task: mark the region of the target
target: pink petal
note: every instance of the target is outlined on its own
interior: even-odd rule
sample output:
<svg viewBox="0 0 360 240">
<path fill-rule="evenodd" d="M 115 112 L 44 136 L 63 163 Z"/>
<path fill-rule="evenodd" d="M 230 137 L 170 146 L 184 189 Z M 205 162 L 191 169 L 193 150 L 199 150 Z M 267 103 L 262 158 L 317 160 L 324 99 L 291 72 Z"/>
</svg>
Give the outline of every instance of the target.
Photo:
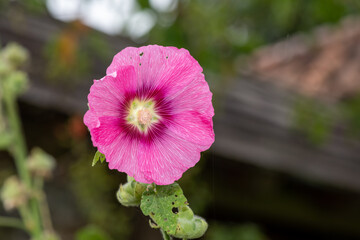
<svg viewBox="0 0 360 240">
<path fill-rule="evenodd" d="M 91 133 L 93 142 L 93 145 L 98 147 L 100 152 L 101 152 L 105 155 L 105 148 L 110 145 L 116 140 L 122 136 L 122 133 L 121 128 L 118 127 L 121 121 L 121 119 L 116 117 L 100 117 L 99 119 L 100 125 L 96 128 L 90 129 Z"/>
<path fill-rule="evenodd" d="M 201 74 L 189 84 L 186 88 L 174 95 L 167 96 L 172 102 L 173 107 L 172 112 L 173 116 L 171 122 L 167 124 L 168 129 L 179 137 L 195 144 L 201 145 L 203 151 L 209 148 L 214 141 L 214 135 L 212 118 L 214 115 L 214 111 L 211 100 L 212 98 L 212 94 L 209 89 L 209 87 L 202 74 Z"/>
<path fill-rule="evenodd" d="M 106 156 L 110 169 L 117 169 L 118 171 L 125 172 L 129 175 L 134 177 L 137 181 L 145 183 L 151 183 L 153 182 L 159 185 L 165 185 L 170 184 L 179 179 L 185 171 L 196 164 L 200 158 L 200 150 L 195 145 L 183 140 L 167 134 L 162 139 L 157 139 L 154 143 L 150 144 L 134 141 L 129 141 L 129 139 L 123 138 L 115 140 L 117 142 L 106 148 L 102 148 L 101 150 Z"/>
<path fill-rule="evenodd" d="M 194 166 L 200 160 L 200 149 L 195 145 L 171 135 L 167 134 L 161 138 L 156 140 L 153 145 L 142 144 L 141 151 L 138 152 L 139 166 L 139 175 L 134 176 L 136 180 L 147 183 L 151 183 L 153 182 L 159 185 L 165 185 L 170 184 L 179 179 L 186 170 Z"/>
<path fill-rule="evenodd" d="M 100 122 L 99 122 L 98 118 L 94 112 L 89 109 L 84 116 L 84 121 L 85 125 L 89 128 L 90 131 L 92 129 L 100 126 Z"/>
<path fill-rule="evenodd" d="M 168 130 L 180 138 L 185 140 L 193 144 L 198 145 L 201 151 L 205 151 L 213 144 L 214 140 L 214 133 L 213 128 L 212 119 L 205 116 L 195 111 L 187 111 L 174 116 L 170 124 L 167 125 Z"/>
<path fill-rule="evenodd" d="M 122 107 L 122 103 L 125 97 L 125 93 L 128 92 L 135 91 L 136 87 L 136 78 L 134 68 L 133 66 L 124 66 L 117 69 L 116 76 L 112 75 L 107 75 L 101 80 L 95 80 L 90 90 L 90 94 L 88 96 L 89 106 L 92 111 L 99 117 L 104 116 L 118 116 L 121 111 Z"/>
<path fill-rule="evenodd" d="M 114 72 L 120 67 L 126 65 L 130 65 L 134 66 L 138 81 L 138 85 L 149 86 L 153 89 L 166 88 L 169 95 L 175 94 L 176 92 L 180 91 L 196 78 L 199 75 L 201 75 L 202 69 L 196 60 L 191 56 L 187 50 L 183 49 L 179 49 L 172 47 L 165 47 L 154 45 L 137 48 L 127 48 L 123 50 L 115 56 L 111 64 L 107 70 L 107 74 Z"/>
</svg>

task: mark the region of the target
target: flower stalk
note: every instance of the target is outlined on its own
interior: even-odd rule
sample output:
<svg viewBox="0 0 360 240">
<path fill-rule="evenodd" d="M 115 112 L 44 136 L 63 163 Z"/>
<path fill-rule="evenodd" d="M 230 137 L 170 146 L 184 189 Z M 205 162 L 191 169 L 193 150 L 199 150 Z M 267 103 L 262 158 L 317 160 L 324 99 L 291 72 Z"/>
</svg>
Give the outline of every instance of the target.
<svg viewBox="0 0 360 240">
<path fill-rule="evenodd" d="M 9 127 L 13 135 L 13 144 L 10 145 L 9 150 L 12 155 L 14 159 L 17 170 L 20 178 L 24 183 L 28 189 L 32 189 L 32 185 L 30 173 L 26 166 L 26 155 L 27 157 L 26 145 L 23 136 L 21 125 L 19 118 L 18 107 L 16 103 L 16 97 L 10 92 L 4 94 L 4 103 L 6 111 L 6 115 L 8 120 Z M 31 206 L 26 206 L 26 208 L 30 207 L 32 212 L 34 227 L 31 229 L 32 235 L 39 236 L 41 231 L 41 223 L 40 216 L 38 211 L 39 207 L 39 201 L 35 198 L 31 198 L 30 203 Z"/>
<path fill-rule="evenodd" d="M 50 158 L 41 152 L 40 156 L 46 156 L 42 158 L 39 165 L 37 160 L 31 167 L 29 165 L 28 154 L 20 119 L 17 101 L 17 96 L 26 90 L 28 81 L 27 76 L 24 72 L 17 70 L 26 60 L 28 56 L 27 51 L 17 44 L 7 44 L 9 45 L 0 52 L 0 88 L 1 92 L 0 101 L 0 105 L 4 105 L 4 112 L 1 107 L 0 117 L 2 121 L 2 125 L 0 131 L 0 139 L 5 140 L 1 142 L 1 149 L 7 149 L 14 159 L 16 167 L 18 173 L 18 177 L 13 176 L 6 180 L 1 190 L 1 197 L 5 207 L 8 210 L 15 208 L 19 211 L 21 219 L 17 219 L 5 217 L 0 217 L 0 225 L 16 227 L 27 231 L 33 239 L 40 239 L 47 234 L 45 230 L 52 229 L 51 221 L 47 204 L 45 202 L 42 180 L 43 181 L 44 176 L 34 174 L 37 172 L 48 172 L 52 170 L 53 162 Z"/>
</svg>

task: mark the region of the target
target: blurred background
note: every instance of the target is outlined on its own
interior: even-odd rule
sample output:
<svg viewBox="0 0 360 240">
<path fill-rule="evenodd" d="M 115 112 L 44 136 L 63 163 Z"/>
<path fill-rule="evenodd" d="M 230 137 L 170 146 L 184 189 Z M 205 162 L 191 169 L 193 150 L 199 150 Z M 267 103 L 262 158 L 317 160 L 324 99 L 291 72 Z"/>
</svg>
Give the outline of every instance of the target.
<svg viewBox="0 0 360 240">
<path fill-rule="evenodd" d="M 109 170 L 105 163 L 90 167 L 95 150 L 91 143 L 89 134 L 81 119 L 87 108 L 87 95 L 93 79 L 101 78 L 114 55 L 125 47 L 152 44 L 169 45 L 188 49 L 203 67 L 206 78 L 214 95 L 213 102 L 215 109 L 214 125 L 216 137 L 214 145 L 202 155 L 202 160 L 193 168 L 187 171 L 179 182 L 194 212 L 206 218 L 210 226 L 203 240 L 263 240 L 338 239 L 345 240 L 360 239 L 360 2 L 356 0 L 111 0 L 0 0 L 0 43 L 2 48 L 9 42 L 19 43 L 30 52 L 30 60 L 25 68 L 30 77 L 30 88 L 19 99 L 21 117 L 29 149 L 38 145 L 57 159 L 57 167 L 53 176 L 45 185 L 55 229 L 65 240 L 106 240 L 117 239 L 132 240 L 161 239 L 160 232 L 149 227 L 148 220 L 138 208 L 125 208 L 118 203 L 115 197 L 119 184 L 126 181 L 125 174 Z M 15 172 L 14 162 L 6 152 L 0 152 L 0 183 Z M 0 239 L 29 239 L 25 233 L 8 228 L 0 228 Z M 1 206 L 0 214 L 16 216 L 16 212 L 8 213 Z"/>
</svg>

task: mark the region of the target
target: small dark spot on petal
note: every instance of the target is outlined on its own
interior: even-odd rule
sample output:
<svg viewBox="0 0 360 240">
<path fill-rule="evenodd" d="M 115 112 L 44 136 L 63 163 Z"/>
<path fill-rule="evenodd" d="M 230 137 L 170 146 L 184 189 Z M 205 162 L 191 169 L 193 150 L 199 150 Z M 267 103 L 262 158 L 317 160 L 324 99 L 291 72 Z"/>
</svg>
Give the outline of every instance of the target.
<svg viewBox="0 0 360 240">
<path fill-rule="evenodd" d="M 166 56 L 166 59 L 168 59 L 168 56 Z"/>
<path fill-rule="evenodd" d="M 141 66 L 141 63 L 139 63 L 139 66 Z"/>
<path fill-rule="evenodd" d="M 141 58 L 142 55 L 143 56 L 144 53 L 142 52 L 139 54 Z"/>
<path fill-rule="evenodd" d="M 173 209 L 172 207 L 172 211 L 175 215 L 176 214 L 179 212 L 179 209 L 175 207 Z"/>
</svg>

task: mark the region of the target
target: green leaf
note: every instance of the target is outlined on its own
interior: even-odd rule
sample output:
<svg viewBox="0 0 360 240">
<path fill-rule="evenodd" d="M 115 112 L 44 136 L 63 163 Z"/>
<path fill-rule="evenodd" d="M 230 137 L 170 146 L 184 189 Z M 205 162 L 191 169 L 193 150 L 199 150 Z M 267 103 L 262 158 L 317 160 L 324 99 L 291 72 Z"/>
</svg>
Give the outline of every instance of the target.
<svg viewBox="0 0 360 240">
<path fill-rule="evenodd" d="M 153 221 L 166 232 L 171 235 L 175 235 L 179 216 L 179 212 L 181 208 L 187 207 L 188 203 L 186 198 L 183 194 L 183 191 L 177 183 L 169 185 L 149 185 L 146 191 L 143 193 L 140 207 L 145 216 L 150 216 Z"/>
<path fill-rule="evenodd" d="M 92 166 L 96 166 L 95 165 L 100 159 L 100 161 L 102 164 L 105 160 L 105 155 L 98 151 L 97 151 L 94 156 L 92 163 Z"/>
</svg>

